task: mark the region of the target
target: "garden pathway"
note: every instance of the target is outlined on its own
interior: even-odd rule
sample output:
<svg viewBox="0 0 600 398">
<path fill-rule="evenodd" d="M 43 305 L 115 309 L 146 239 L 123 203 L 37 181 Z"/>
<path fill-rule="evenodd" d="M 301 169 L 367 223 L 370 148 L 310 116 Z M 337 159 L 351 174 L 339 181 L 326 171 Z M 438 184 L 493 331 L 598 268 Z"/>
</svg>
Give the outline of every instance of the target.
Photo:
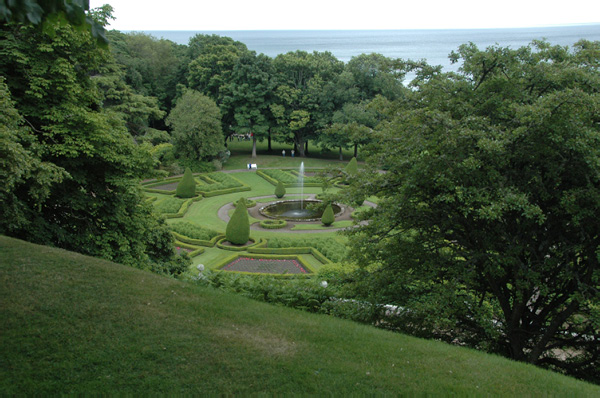
<svg viewBox="0 0 600 398">
<path fill-rule="evenodd" d="M 321 233 L 344 230 L 352 227 L 337 228 L 317 229 L 313 229 L 291 230 L 297 223 L 288 221 L 287 225 L 285 227 L 277 229 L 267 229 L 263 228 L 257 223 L 251 224 L 250 230 L 292 233 L 296 233 L 300 234 L 305 233 Z M 230 220 L 229 211 L 234 208 L 233 203 L 228 203 L 220 208 L 218 211 L 219 218 L 226 222 Z M 259 213 L 259 208 L 268 204 L 270 202 L 262 202 L 253 207 L 248 209 L 249 215 L 254 218 L 260 220 L 268 219 Z M 344 213 L 340 216 L 336 217 L 336 221 L 352 220 L 351 215 L 353 209 L 349 207 L 346 207 Z M 268 196 L 250 197 L 248 198 L 254 200 L 268 198 L 273 198 L 273 202 L 278 200 L 275 195 L 266 195 Z M 364 205 L 372 207 L 376 207 L 376 204 L 365 200 Z M 314 194 L 308 194 L 303 196 L 307 199 L 314 199 L 316 195 Z M 309 224 L 320 225 L 320 222 L 301 222 L 301 224 Z M 360 224 L 366 223 L 365 221 Z"/>
</svg>

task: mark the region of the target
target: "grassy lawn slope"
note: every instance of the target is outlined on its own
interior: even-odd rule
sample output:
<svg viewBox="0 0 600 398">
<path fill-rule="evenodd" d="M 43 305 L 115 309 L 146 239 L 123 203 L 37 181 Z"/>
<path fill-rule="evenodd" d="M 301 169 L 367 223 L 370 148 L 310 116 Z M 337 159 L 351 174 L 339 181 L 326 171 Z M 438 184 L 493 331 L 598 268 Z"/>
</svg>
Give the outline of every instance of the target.
<svg viewBox="0 0 600 398">
<path fill-rule="evenodd" d="M 498 357 L 431 341 L 421 340 L 326 316 L 312 314 L 252 301 L 244 298 L 73 253 L 0 237 L 0 390 L 4 395 L 86 393 L 193 393 L 247 394 L 256 392 L 338 395 L 377 393 L 423 393 L 548 396 L 600 396 L 600 387 Z"/>
</svg>

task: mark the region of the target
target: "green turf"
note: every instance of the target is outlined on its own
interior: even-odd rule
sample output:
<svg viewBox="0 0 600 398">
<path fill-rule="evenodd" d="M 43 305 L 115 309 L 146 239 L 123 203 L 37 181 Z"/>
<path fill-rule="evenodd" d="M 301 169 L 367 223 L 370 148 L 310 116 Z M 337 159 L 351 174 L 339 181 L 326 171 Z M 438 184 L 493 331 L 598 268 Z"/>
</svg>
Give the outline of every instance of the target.
<svg viewBox="0 0 600 398">
<path fill-rule="evenodd" d="M 0 390 L 4 396 L 88 395 L 266 395 L 362 396 L 369 395 L 585 396 L 600 396 L 600 387 L 530 366 L 476 351 L 406 336 L 347 321 L 253 301 L 231 293 L 226 293 L 81 255 L 0 237 Z"/>
</svg>

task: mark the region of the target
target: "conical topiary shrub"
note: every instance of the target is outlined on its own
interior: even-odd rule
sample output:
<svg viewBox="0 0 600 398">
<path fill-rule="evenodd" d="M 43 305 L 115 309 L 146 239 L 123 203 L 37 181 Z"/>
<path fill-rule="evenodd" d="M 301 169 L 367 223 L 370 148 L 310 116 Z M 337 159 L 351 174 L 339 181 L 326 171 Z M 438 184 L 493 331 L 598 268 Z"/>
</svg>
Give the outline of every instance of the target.
<svg viewBox="0 0 600 398">
<path fill-rule="evenodd" d="M 233 244 L 240 245 L 246 244 L 248 242 L 250 235 L 250 228 L 247 207 L 246 207 L 244 198 L 241 198 L 237 203 L 236 208 L 226 227 L 226 239 Z"/>
<path fill-rule="evenodd" d="M 331 204 L 328 204 L 321 218 L 322 225 L 329 226 L 335 221 L 335 218 L 333 210 Z"/>
<path fill-rule="evenodd" d="M 191 172 L 190 168 L 186 168 L 184 175 L 182 179 L 179 183 L 176 188 L 176 196 L 182 198 L 191 198 L 197 195 L 195 191 L 196 187 L 196 183 Z"/>
<path fill-rule="evenodd" d="M 282 182 L 280 181 L 279 181 L 275 189 L 275 192 L 274 192 L 277 198 L 281 198 L 286 194 L 286 190 Z"/>
<path fill-rule="evenodd" d="M 345 168 L 345 172 L 349 175 L 351 176 L 356 174 L 358 171 L 358 166 L 357 161 L 355 157 L 353 157 L 350 161 Z"/>
</svg>

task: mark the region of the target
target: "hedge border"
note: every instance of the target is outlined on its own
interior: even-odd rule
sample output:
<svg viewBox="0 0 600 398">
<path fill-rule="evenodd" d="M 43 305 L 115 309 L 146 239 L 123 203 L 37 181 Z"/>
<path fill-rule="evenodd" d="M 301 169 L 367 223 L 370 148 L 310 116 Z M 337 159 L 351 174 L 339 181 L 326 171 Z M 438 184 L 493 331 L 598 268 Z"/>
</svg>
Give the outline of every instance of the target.
<svg viewBox="0 0 600 398">
<path fill-rule="evenodd" d="M 221 239 L 225 238 L 225 235 L 219 234 L 210 240 L 203 240 L 191 238 L 171 230 L 171 233 L 177 241 L 178 241 L 192 245 L 204 246 L 205 247 L 214 247 L 217 241 Z"/>
<path fill-rule="evenodd" d="M 254 243 L 250 245 L 237 247 L 238 246 L 227 246 L 222 244 L 222 242 L 226 240 L 225 236 L 224 238 L 220 239 L 216 242 L 216 246 L 221 249 L 223 250 L 234 251 L 246 251 L 250 248 L 256 247 L 257 245 L 266 244 L 266 240 L 264 238 L 260 238 L 258 241 L 250 236 L 249 240 L 254 242 Z"/>
<path fill-rule="evenodd" d="M 244 198 L 246 203 L 246 208 L 251 208 L 257 205 L 257 202 L 253 200 L 246 198 Z M 235 202 L 232 202 L 233 207 L 236 207 L 236 203 L 238 202 L 233 201 Z"/>
<path fill-rule="evenodd" d="M 176 240 L 174 242 L 175 246 L 192 250 L 191 252 L 187 253 L 190 257 L 194 257 L 204 253 L 206 249 L 199 247 Z"/>
<path fill-rule="evenodd" d="M 165 218 L 170 219 L 179 218 L 183 218 L 183 217 L 188 210 L 190 205 L 194 202 L 198 201 L 202 199 L 201 195 L 193 198 L 187 199 L 182 205 L 177 213 L 161 213 Z"/>
<path fill-rule="evenodd" d="M 213 269 L 220 272 L 229 272 L 246 275 L 255 275 L 272 276 L 288 278 L 292 278 L 305 277 L 303 278 L 312 277 L 318 273 L 301 257 L 296 255 L 252 255 L 236 254 L 219 261 Z M 253 259 L 295 260 L 298 261 L 307 272 L 306 274 L 288 274 L 266 273 L 259 273 L 235 271 L 225 271 L 221 269 L 228 264 L 236 260 L 241 257 L 249 257 Z"/>
<path fill-rule="evenodd" d="M 319 261 L 323 264 L 329 264 L 333 262 L 330 260 L 318 250 L 312 247 L 296 247 L 276 248 L 272 248 L 252 247 L 247 250 L 249 254 L 250 253 L 270 255 L 275 255 L 279 254 L 283 255 L 302 254 L 311 254 Z"/>
<path fill-rule="evenodd" d="M 259 225 L 263 228 L 268 229 L 278 229 L 283 228 L 287 226 L 287 222 L 286 220 L 274 219 L 267 219 L 269 220 L 264 220 L 260 221 Z"/>
</svg>

